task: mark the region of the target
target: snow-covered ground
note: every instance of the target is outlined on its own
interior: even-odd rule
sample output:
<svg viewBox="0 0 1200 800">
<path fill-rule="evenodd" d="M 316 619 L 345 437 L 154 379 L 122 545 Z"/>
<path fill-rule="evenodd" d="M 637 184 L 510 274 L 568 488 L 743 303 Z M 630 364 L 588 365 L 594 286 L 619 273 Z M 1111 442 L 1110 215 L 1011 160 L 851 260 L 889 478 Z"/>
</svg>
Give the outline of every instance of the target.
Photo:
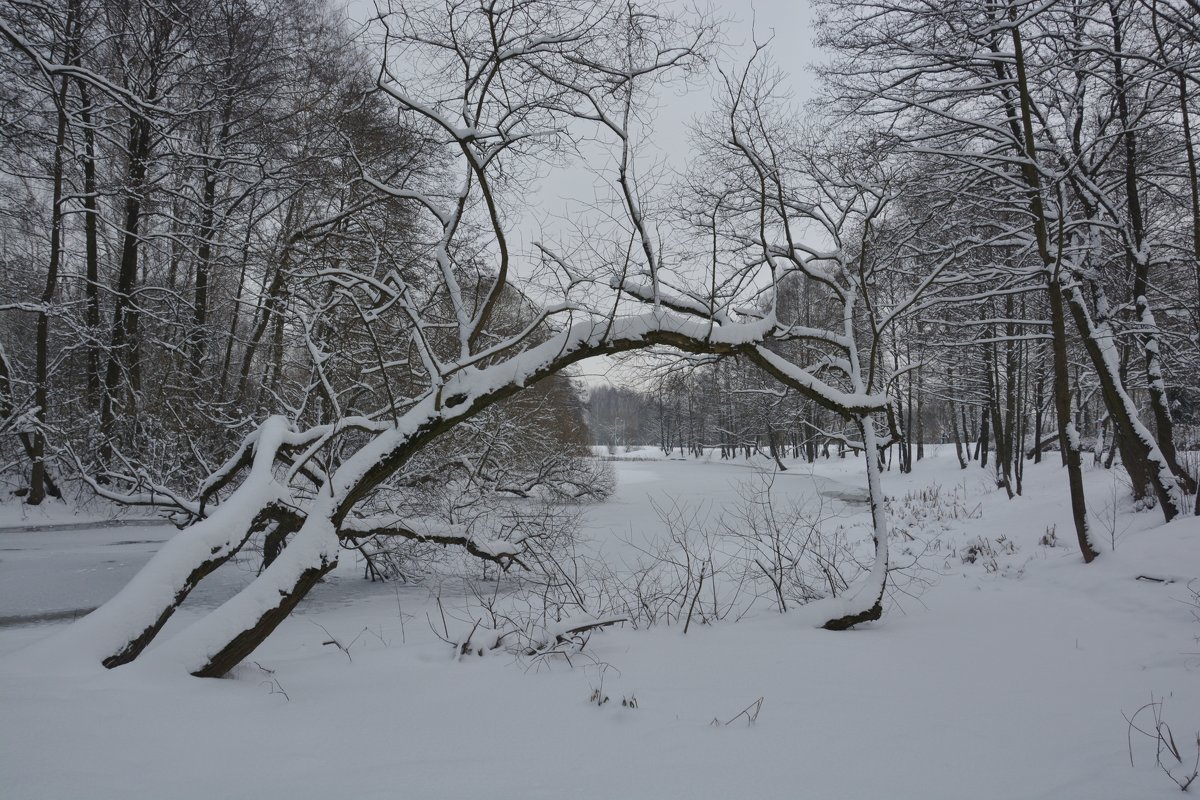
<svg viewBox="0 0 1200 800">
<path fill-rule="evenodd" d="M 28 661 L 3 657 L 62 628 L 71 616 L 107 600 L 174 529 L 148 526 L 43 532 L 0 529 L 0 798 L 742 798 L 1144 798 L 1177 796 L 1180 790 L 1155 768 L 1153 743 L 1134 737 L 1132 769 L 1125 719 L 1150 699 L 1165 699 L 1164 713 L 1190 769 L 1200 717 L 1200 623 L 1188 583 L 1200 574 L 1200 521 L 1190 517 L 1163 527 L 1156 512 L 1133 513 L 1110 472 L 1089 471 L 1088 488 L 1097 528 L 1117 548 L 1084 567 L 1073 544 L 1064 478 L 1055 461 L 1027 468 L 1025 496 L 1009 502 L 977 467 L 960 472 L 951 451 L 942 451 L 907 476 L 885 473 L 885 487 L 908 534 L 892 541 L 897 564 L 922 553 L 909 594 L 895 594 L 882 622 L 841 634 L 819 630 L 762 606 L 741 620 L 708 626 L 611 629 L 595 636 L 574 663 L 500 655 L 456 661 L 431 628 L 441 626 L 427 586 L 367 584 L 349 558 L 229 680 L 206 680 L 133 666 L 64 676 L 29 670 Z M 587 509 L 587 533 L 600 553 L 619 563 L 664 534 L 653 506 L 722 507 L 757 469 L 743 461 L 665 459 L 649 450 L 615 462 L 619 489 L 610 502 Z M 776 479 L 777 492 L 825 505 L 842 525 L 863 518 L 861 463 L 849 458 L 792 467 Z M 252 577 L 251 563 L 228 565 L 203 584 L 171 626 L 194 619 Z M 919 492 L 932 485 L 951 511 L 921 523 Z M 763 702 L 754 725 L 729 720 L 760 698 Z M 966 564 L 962 557 L 982 536 L 993 553 Z M 1038 544 L 1052 525 L 1059 545 Z M 323 641 L 350 642 L 349 655 Z"/>
</svg>

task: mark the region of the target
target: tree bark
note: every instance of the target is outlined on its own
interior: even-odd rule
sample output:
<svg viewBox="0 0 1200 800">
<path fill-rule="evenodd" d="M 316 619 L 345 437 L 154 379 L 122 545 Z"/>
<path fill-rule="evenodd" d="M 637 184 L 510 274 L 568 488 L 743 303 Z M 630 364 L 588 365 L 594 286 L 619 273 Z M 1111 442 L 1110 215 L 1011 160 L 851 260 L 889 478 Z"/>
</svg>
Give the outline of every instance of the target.
<svg viewBox="0 0 1200 800">
<path fill-rule="evenodd" d="M 143 196 L 146 188 L 147 163 L 151 153 L 152 130 L 149 121 L 142 115 L 131 112 L 128 148 L 129 163 L 126 175 L 126 189 L 121 256 L 115 293 L 112 330 L 101 398 L 99 459 L 103 467 L 112 460 L 118 405 L 123 383 L 130 382 L 126 394 L 132 398 L 137 385 L 133 378 L 138 308 L 133 296 L 138 282 L 138 265 Z"/>
<path fill-rule="evenodd" d="M 1053 347 L 1054 395 L 1060 444 L 1068 474 L 1073 521 L 1081 554 L 1086 564 L 1094 560 L 1098 552 L 1091 540 L 1082 477 L 1080 443 L 1071 418 L 1071 405 L 1065 312 L 1062 291 L 1059 280 L 1060 262 L 1051 254 L 1049 228 L 1043 204 L 1040 173 L 1038 169 L 1029 86 L 1025 68 L 1023 46 L 1014 8 L 1010 13 L 1020 115 L 1019 128 L 1016 119 L 1011 122 L 1018 141 L 1023 147 L 1021 170 L 1028 192 L 1028 202 L 1034 222 L 1035 239 L 1046 277 L 1050 307 Z"/>
<path fill-rule="evenodd" d="M 102 357 L 99 343 L 101 319 L 98 234 L 99 216 L 97 193 L 98 189 L 96 163 L 95 131 L 92 126 L 92 106 L 90 92 L 86 81 L 80 80 L 78 84 L 81 105 L 80 112 L 84 145 L 83 162 L 84 193 L 85 273 L 86 322 L 89 334 L 89 343 L 87 347 L 87 380 L 89 408 L 97 408 L 100 402 Z"/>
<path fill-rule="evenodd" d="M 27 499 L 28 505 L 38 505 L 44 501 L 50 485 L 46 477 L 46 426 L 49 416 L 49 361 L 50 308 L 55 298 L 62 255 L 63 215 L 64 152 L 68 120 L 67 107 L 69 80 L 63 76 L 55 98 L 57 117 L 52 172 L 52 198 L 50 228 L 49 261 L 36 326 L 35 383 L 34 412 L 37 424 L 33 432 L 30 490 Z M 69 64 L 76 58 L 72 52 L 77 34 L 78 0 L 72 0 L 68 7 L 65 36 L 66 50 L 64 61 Z"/>
<path fill-rule="evenodd" d="M 882 600 L 886 585 L 888 566 L 888 541 L 889 529 L 881 481 L 881 474 L 877 452 L 878 444 L 874 422 L 869 415 L 856 418 L 863 440 L 868 482 L 868 492 L 873 524 L 873 540 L 875 548 L 875 557 L 870 576 L 861 591 L 872 593 L 865 599 L 874 601 L 869 604 L 859 603 L 860 609 L 826 621 L 821 627 L 828 630 L 846 630 L 858 624 L 877 620 L 882 617 Z"/>
</svg>

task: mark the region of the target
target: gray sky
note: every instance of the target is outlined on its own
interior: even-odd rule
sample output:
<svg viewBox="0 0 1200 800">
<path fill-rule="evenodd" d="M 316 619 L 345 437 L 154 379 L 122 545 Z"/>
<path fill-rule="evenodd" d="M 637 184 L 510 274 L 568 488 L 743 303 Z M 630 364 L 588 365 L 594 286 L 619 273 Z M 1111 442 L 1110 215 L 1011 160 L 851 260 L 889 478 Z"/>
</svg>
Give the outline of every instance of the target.
<svg viewBox="0 0 1200 800">
<path fill-rule="evenodd" d="M 807 65 L 819 59 L 811 43 L 813 12 L 807 0 L 760 0 L 754 3 L 724 0 L 711 5 L 716 16 L 733 18 L 723 29 L 723 38 L 729 45 L 719 65 L 735 72 L 752 55 L 753 41 L 765 42 L 769 39 L 769 54 L 776 67 L 786 74 L 785 82 L 797 107 L 814 97 L 814 79 Z M 698 82 L 686 91 L 671 91 L 661 94 L 655 118 L 653 140 L 640 146 L 639 159 L 644 165 L 651 161 L 662 161 L 669 168 L 680 170 L 685 169 L 693 122 L 712 109 L 714 99 L 710 88 Z M 591 178 L 583 169 L 560 172 L 545 182 L 539 196 L 541 207 L 550 214 L 559 213 L 589 185 Z M 543 220 L 541 224 L 553 226 L 552 220 Z"/>
<path fill-rule="evenodd" d="M 812 23 L 814 14 L 808 0 L 757 0 L 751 3 L 740 0 L 707 0 L 715 16 L 731 20 L 723 28 L 725 41 L 729 43 L 722 66 L 735 69 L 750 56 L 753 40 L 770 41 L 769 48 L 771 59 L 787 76 L 787 84 L 797 104 L 802 104 L 813 97 L 814 83 L 807 66 L 821 58 L 812 44 Z M 655 128 L 655 140 L 669 161 L 681 160 L 688 148 L 688 125 L 712 106 L 712 96 L 703 86 L 697 86 L 686 94 L 674 93 L 662 96 Z M 364 20 L 375 13 L 374 0 L 348 0 L 346 7 L 351 19 Z"/>
</svg>

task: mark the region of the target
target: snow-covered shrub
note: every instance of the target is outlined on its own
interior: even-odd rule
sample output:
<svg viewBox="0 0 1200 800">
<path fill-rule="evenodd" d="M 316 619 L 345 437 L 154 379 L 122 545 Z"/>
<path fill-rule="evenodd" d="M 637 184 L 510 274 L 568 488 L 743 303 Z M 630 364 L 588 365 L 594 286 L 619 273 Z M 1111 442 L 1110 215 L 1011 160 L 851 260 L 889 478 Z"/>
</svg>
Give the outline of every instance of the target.
<svg viewBox="0 0 1200 800">
<path fill-rule="evenodd" d="M 1197 622 L 1200 623 L 1200 581 L 1193 580 L 1188 583 L 1187 587 L 1191 595 L 1188 602 L 1193 608 L 1193 614 Z"/>
<path fill-rule="evenodd" d="M 1039 540 L 1039 545 L 1045 547 L 1050 547 L 1050 548 L 1058 546 L 1058 540 L 1056 530 L 1056 525 L 1052 524 L 1046 527 L 1045 532 Z"/>
<path fill-rule="evenodd" d="M 685 632 L 693 623 L 706 624 L 726 617 L 734 610 L 740 595 L 740 587 L 731 579 L 733 558 L 721 545 L 720 535 L 708 519 L 711 508 L 704 506 L 688 507 L 673 501 L 670 506 L 655 505 L 655 510 L 669 534 L 652 547 L 633 546 L 641 555 L 631 568 L 620 571 L 604 567 L 608 598 L 614 610 L 624 614 L 635 624 L 641 626 L 683 624 Z"/>
<path fill-rule="evenodd" d="M 1003 535 L 999 535 L 994 540 L 984 536 L 979 536 L 960 552 L 960 558 L 963 564 L 980 564 L 989 573 L 1000 572 L 1002 567 L 1000 560 L 1001 556 L 1014 555 L 1018 549 L 1015 542 Z"/>
<path fill-rule="evenodd" d="M 440 509 L 443 513 L 408 517 L 409 527 L 426 536 L 414 539 L 369 535 L 346 546 L 354 551 L 368 580 L 417 581 L 435 572 L 456 575 L 479 575 L 481 568 L 485 574 L 494 567 L 490 561 L 481 561 L 458 547 L 448 547 L 442 539 L 448 535 L 469 540 L 496 551 L 510 550 L 513 561 L 528 570 L 535 570 L 542 561 L 565 553 L 578 535 L 580 512 L 576 506 L 542 500 L 516 500 L 488 495 L 464 506 L 448 506 Z"/>
<path fill-rule="evenodd" d="M 982 517 L 982 504 L 968 504 L 965 484 L 956 485 L 947 490 L 941 484 L 932 484 L 919 490 L 909 492 L 902 498 L 887 497 L 885 507 L 891 516 L 893 534 L 911 540 L 920 531 L 934 526 L 949 530 L 951 520 L 977 519 Z"/>
<path fill-rule="evenodd" d="M 572 657 L 582 653 L 594 632 L 625 622 L 626 618 L 618 614 L 595 614 L 582 610 L 581 597 L 563 602 L 563 597 L 551 597 L 552 593 L 540 592 L 537 582 L 516 586 L 495 580 L 485 584 L 478 582 L 469 583 L 467 596 L 461 604 L 446 606 L 438 596 L 438 623 L 432 625 L 436 635 L 452 647 L 456 659 L 502 652 L 537 660 L 560 658 L 571 664 Z M 553 580 L 540 588 L 552 585 Z"/>
<path fill-rule="evenodd" d="M 1126 498 L 1126 491 L 1121 487 L 1129 487 L 1128 479 L 1123 473 L 1116 473 L 1113 477 L 1108 496 L 1101 507 L 1088 509 L 1095 524 L 1098 538 L 1106 540 L 1112 550 L 1116 550 L 1117 543 L 1129 529 L 1131 523 L 1127 518 L 1122 525 L 1122 508 L 1130 506 Z M 1153 496 L 1131 502 L 1133 510 L 1140 511 L 1153 507 Z"/>
<path fill-rule="evenodd" d="M 706 504 L 688 506 L 677 501 L 655 508 L 667 534 L 652 547 L 629 543 L 640 555 L 636 562 L 621 571 L 608 565 L 595 565 L 588 575 L 590 589 L 606 612 L 620 614 L 636 626 L 682 625 L 685 631 L 693 624 L 706 624 L 728 618 L 738 619 L 760 604 L 782 612 L 818 599 L 839 596 L 864 571 L 853 550 L 851 527 L 835 523 L 833 509 L 819 500 L 804 502 L 778 496 L 775 473 L 763 472 L 738 487 L 738 499 L 720 510 Z"/>
<path fill-rule="evenodd" d="M 458 573 L 476 568 L 464 565 L 460 548 L 446 549 L 445 537 L 452 536 L 512 552 L 512 562 L 534 570 L 534 563 L 553 552 L 563 552 L 576 537 L 580 503 L 605 500 L 616 486 L 612 464 L 591 455 L 577 397 L 568 381 L 551 379 L 549 384 L 531 390 L 476 416 L 409 462 L 378 494 L 372 513 L 402 517 L 419 536 L 406 538 L 374 535 L 346 542 L 344 547 L 355 551 L 368 578 L 412 580 L 448 566 Z"/>
<path fill-rule="evenodd" d="M 819 496 L 814 500 L 799 501 L 777 497 L 775 491 L 776 473 L 763 473 L 738 487 L 738 499 L 719 516 L 718 523 L 723 538 L 733 546 L 734 557 L 744 571 L 747 585 L 755 588 L 756 595 L 762 595 L 763 582 L 770 588 L 766 593 L 775 609 L 783 613 L 791 605 L 802 605 L 813 600 L 841 595 L 860 570 L 851 550 L 845 525 L 831 523 L 834 514 Z"/>
</svg>

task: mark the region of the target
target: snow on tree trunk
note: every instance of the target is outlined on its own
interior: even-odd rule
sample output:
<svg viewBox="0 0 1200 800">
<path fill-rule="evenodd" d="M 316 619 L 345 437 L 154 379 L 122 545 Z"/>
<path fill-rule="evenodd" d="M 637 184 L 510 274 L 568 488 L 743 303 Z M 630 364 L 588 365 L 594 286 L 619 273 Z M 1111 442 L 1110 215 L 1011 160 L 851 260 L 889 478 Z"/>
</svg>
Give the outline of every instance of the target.
<svg viewBox="0 0 1200 800">
<path fill-rule="evenodd" d="M 333 509 L 332 497 L 324 496 L 310 510 L 306 521 L 282 552 L 255 580 L 222 605 L 165 642 L 145 657 L 144 661 L 177 664 L 198 677 L 221 677 L 256 649 L 290 613 L 320 579 L 337 565 L 340 546 L 330 515 Z"/>
<path fill-rule="evenodd" d="M 1108 324 L 1094 321 L 1083 297 L 1081 289 L 1074 276 L 1064 270 L 1058 278 L 1063 294 L 1100 381 L 1106 404 L 1117 428 L 1131 432 L 1137 453 L 1150 467 L 1150 484 L 1159 502 L 1166 521 L 1170 521 L 1180 513 L 1182 500 L 1179 496 L 1179 485 L 1169 464 L 1152 433 L 1141 420 L 1135 405 L 1120 377 L 1119 357 L 1116 351 L 1113 333 Z"/>
<path fill-rule="evenodd" d="M 873 526 L 874 562 L 868 576 L 849 598 L 839 598 L 841 613 L 829 609 L 831 617 L 822 624 L 823 628 L 831 630 L 844 630 L 861 623 L 880 619 L 883 612 L 882 600 L 886 585 L 889 557 L 888 537 L 889 527 L 882 488 L 878 451 L 878 441 L 873 420 L 869 414 L 857 419 L 863 440 L 868 486 L 868 493 Z"/>
<path fill-rule="evenodd" d="M 287 503 L 288 493 L 273 477 L 276 456 L 288 432 L 288 421 L 282 417 L 271 417 L 262 424 L 252 439 L 254 458 L 248 474 L 241 486 L 205 518 L 171 538 L 117 595 L 58 635 L 30 649 L 35 653 L 43 649 L 93 658 L 110 668 L 132 661 L 144 650 L 200 581 L 230 559 L 267 520 L 273 507 Z"/>
</svg>

